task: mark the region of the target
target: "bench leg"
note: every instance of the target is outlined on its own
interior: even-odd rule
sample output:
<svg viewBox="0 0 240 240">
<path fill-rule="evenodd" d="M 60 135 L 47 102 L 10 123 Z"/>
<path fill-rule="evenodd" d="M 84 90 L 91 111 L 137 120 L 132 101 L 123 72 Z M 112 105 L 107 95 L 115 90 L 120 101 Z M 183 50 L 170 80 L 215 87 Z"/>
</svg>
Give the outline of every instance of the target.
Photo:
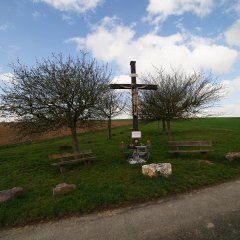
<svg viewBox="0 0 240 240">
<path fill-rule="evenodd" d="M 60 164 L 59 169 L 62 174 L 64 171 L 64 166 L 63 168 Z"/>
<path fill-rule="evenodd" d="M 86 160 L 85 163 L 86 161 L 87 165 L 90 165 L 91 164 L 91 160 Z"/>
</svg>

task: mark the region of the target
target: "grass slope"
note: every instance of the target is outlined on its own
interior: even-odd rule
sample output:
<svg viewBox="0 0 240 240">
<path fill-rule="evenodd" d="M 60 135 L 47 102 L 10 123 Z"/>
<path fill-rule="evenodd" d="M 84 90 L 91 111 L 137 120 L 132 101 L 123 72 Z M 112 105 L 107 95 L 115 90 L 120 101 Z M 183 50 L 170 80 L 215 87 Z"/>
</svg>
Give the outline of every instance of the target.
<svg viewBox="0 0 240 240">
<path fill-rule="evenodd" d="M 141 166 L 132 166 L 127 163 L 127 156 L 120 151 L 119 146 L 120 141 L 130 142 L 130 126 L 114 128 L 112 141 L 107 140 L 107 131 L 102 131 L 79 134 L 81 149 L 92 149 L 97 158 L 93 165 L 76 164 L 68 167 L 67 171 L 60 175 L 58 169 L 50 166 L 47 154 L 58 152 L 59 145 L 71 143 L 69 137 L 16 145 L 0 147 L 0 191 L 17 186 L 24 187 L 24 192 L 19 198 L 0 204 L 0 226 L 19 224 L 62 216 L 67 214 L 80 213 L 87 213 L 104 207 L 117 206 L 133 202 L 142 201 L 157 197 L 163 197 L 167 195 L 177 193 L 228 180 L 240 175 L 240 161 L 229 163 L 224 158 L 225 153 L 231 151 L 240 151 L 240 118 L 213 118 L 209 119 L 197 119 L 189 121 L 173 122 L 173 136 L 175 140 L 213 140 L 213 149 L 208 158 L 215 164 L 209 165 L 198 161 L 202 155 L 191 155 L 187 154 L 177 158 L 168 154 L 167 140 L 157 127 L 157 122 L 141 126 L 144 138 L 152 141 L 150 162 L 170 162 L 173 166 L 173 175 L 168 178 L 148 178 L 141 175 Z M 52 197 L 52 188 L 57 184 L 62 182 L 73 183 L 77 185 L 77 189 L 74 193 L 60 197 Z"/>
</svg>

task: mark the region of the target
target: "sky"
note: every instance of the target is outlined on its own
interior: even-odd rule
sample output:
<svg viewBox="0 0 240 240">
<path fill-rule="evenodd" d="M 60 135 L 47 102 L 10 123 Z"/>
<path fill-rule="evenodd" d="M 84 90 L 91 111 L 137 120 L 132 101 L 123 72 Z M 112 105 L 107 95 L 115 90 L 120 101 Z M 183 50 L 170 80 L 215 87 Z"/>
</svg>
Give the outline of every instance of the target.
<svg viewBox="0 0 240 240">
<path fill-rule="evenodd" d="M 8 82 L 11 77 L 11 69 L 9 65 L 18 59 L 27 65 L 34 66 L 36 60 L 41 60 L 48 57 L 53 53 L 62 53 L 67 56 L 78 56 L 81 50 L 86 50 L 100 62 L 108 63 L 113 73 L 114 82 L 130 83 L 130 61 L 135 60 L 138 76 L 147 72 L 154 72 L 154 67 L 182 69 L 187 72 L 196 71 L 211 72 L 224 87 L 224 98 L 218 105 L 209 110 L 209 113 L 218 116 L 240 116 L 240 0 L 97 0 L 0 0 L 0 80 Z"/>
</svg>

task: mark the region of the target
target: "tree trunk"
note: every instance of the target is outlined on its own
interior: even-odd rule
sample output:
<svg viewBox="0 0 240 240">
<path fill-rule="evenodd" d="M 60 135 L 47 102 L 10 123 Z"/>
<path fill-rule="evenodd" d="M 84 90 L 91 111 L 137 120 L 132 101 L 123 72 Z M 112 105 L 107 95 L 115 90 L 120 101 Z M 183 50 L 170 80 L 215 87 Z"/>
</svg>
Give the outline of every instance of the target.
<svg viewBox="0 0 240 240">
<path fill-rule="evenodd" d="M 172 138 L 171 125 L 170 120 L 168 120 L 166 121 L 167 125 L 167 130 L 168 140 L 172 140 Z"/>
<path fill-rule="evenodd" d="M 76 126 L 72 127 L 71 128 L 72 143 L 73 152 L 75 152 L 79 151 L 79 148 L 77 135 Z"/>
<path fill-rule="evenodd" d="M 165 133 L 166 133 L 166 124 L 165 120 L 162 120 L 162 132 Z"/>
<path fill-rule="evenodd" d="M 111 140 L 111 124 L 112 120 L 111 122 L 111 116 L 108 120 L 108 139 Z"/>
</svg>

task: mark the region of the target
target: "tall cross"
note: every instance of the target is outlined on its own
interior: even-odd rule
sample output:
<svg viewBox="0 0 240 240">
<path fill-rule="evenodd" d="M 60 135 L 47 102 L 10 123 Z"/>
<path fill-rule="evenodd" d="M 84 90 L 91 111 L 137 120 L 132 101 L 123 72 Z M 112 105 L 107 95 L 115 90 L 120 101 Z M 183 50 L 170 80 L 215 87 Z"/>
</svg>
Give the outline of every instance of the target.
<svg viewBox="0 0 240 240">
<path fill-rule="evenodd" d="M 138 90 L 157 90 L 157 85 L 143 84 L 137 84 L 136 79 L 137 76 L 136 71 L 136 61 L 132 61 L 130 62 L 131 70 L 131 75 L 130 73 L 131 80 L 131 84 L 110 84 L 110 88 L 113 89 L 131 89 L 132 91 L 132 106 L 133 124 L 133 131 L 138 131 L 138 109 L 139 103 L 138 94 Z"/>
</svg>

